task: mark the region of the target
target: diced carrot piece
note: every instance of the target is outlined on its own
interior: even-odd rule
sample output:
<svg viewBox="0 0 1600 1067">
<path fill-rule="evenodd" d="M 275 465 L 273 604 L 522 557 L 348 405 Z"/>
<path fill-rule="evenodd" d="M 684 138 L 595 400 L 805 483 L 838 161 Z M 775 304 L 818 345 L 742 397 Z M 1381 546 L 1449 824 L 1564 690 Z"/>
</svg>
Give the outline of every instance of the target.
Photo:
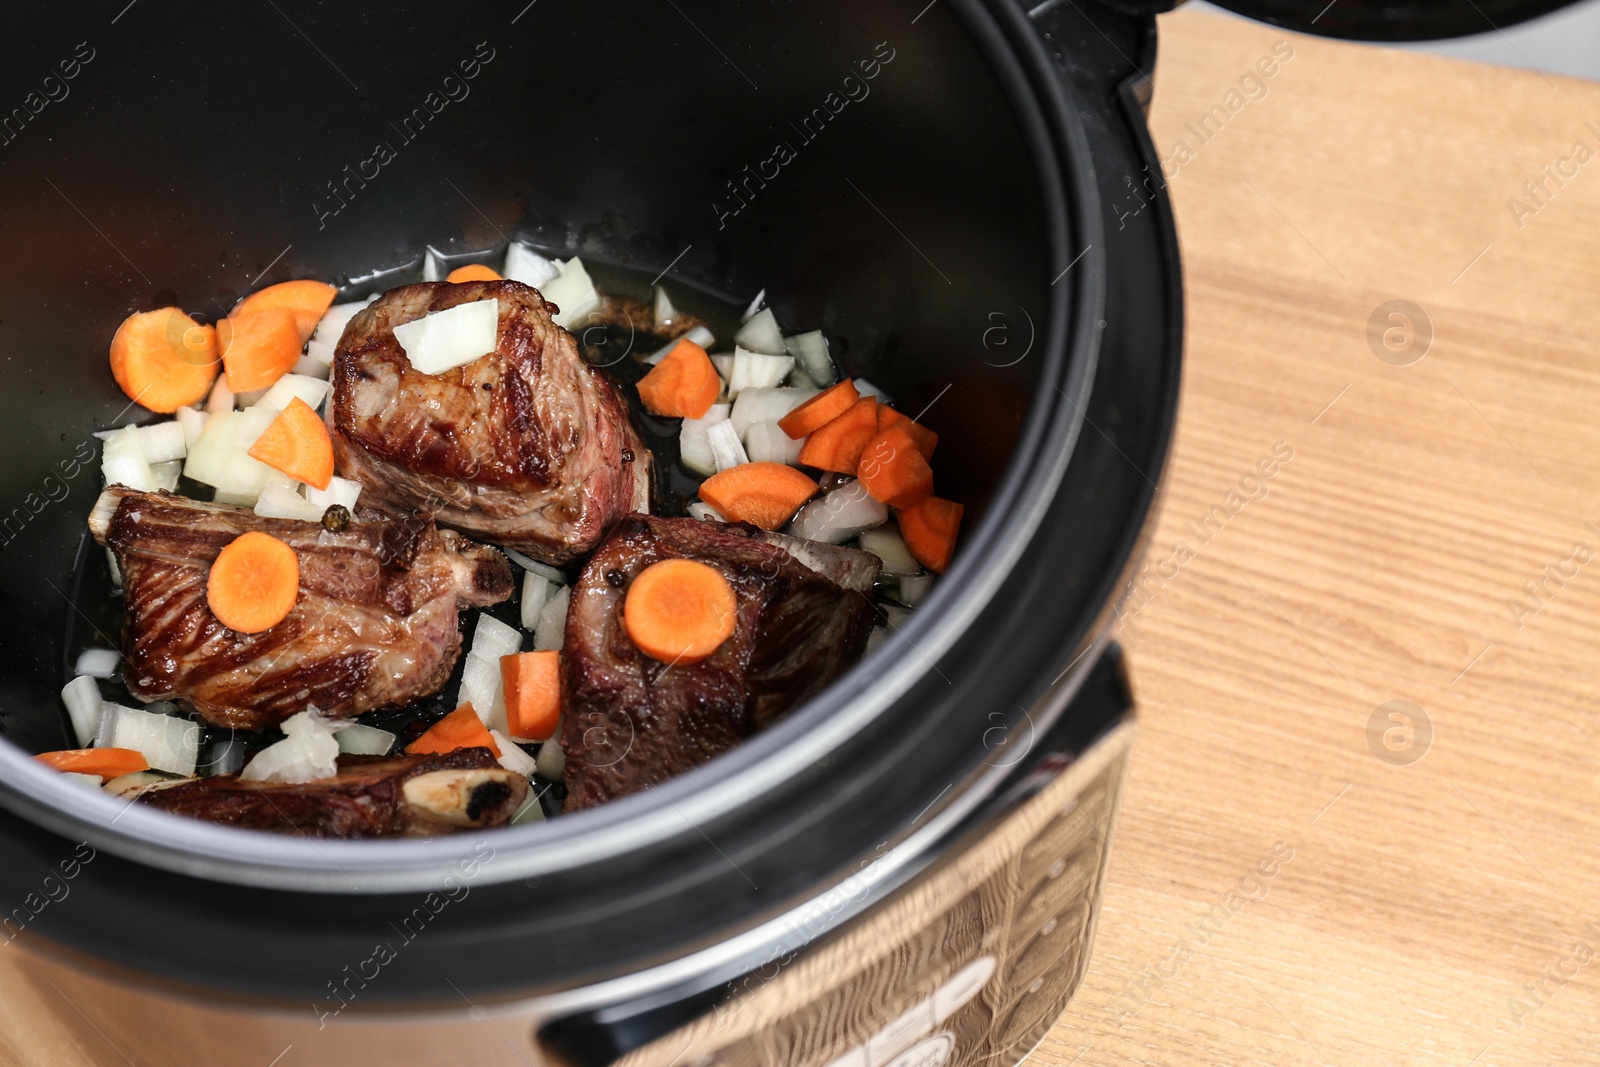
<svg viewBox="0 0 1600 1067">
<path fill-rule="evenodd" d="M 516 740 L 545 742 L 554 735 L 561 710 L 562 685 L 559 651 L 547 650 L 504 655 L 500 661 L 504 693 L 507 710 L 509 735 Z"/>
<path fill-rule="evenodd" d="M 933 490 L 933 472 L 910 433 L 901 425 L 894 425 L 874 436 L 862 453 L 856 473 L 862 485 L 874 499 L 892 506 L 906 508 L 931 495 Z"/>
<path fill-rule="evenodd" d="M 471 702 L 464 704 L 438 721 L 405 748 L 408 754 L 443 754 L 464 748 L 482 747 L 490 750 L 497 759 L 502 754 L 488 729 L 479 717 Z"/>
<path fill-rule="evenodd" d="M 293 315 L 284 308 L 270 307 L 240 315 L 236 314 L 218 324 L 217 333 L 229 387 L 235 394 L 268 388 L 295 366 L 304 343 L 300 338 Z"/>
<path fill-rule="evenodd" d="M 964 508 L 959 504 L 929 495 L 914 505 L 899 512 L 899 525 L 901 534 L 911 554 L 919 563 L 938 573 L 942 573 L 947 567 L 952 555 Z"/>
<path fill-rule="evenodd" d="M 321 490 L 327 490 L 334 473 L 334 458 L 331 439 L 324 420 L 300 397 L 293 397 L 286 408 L 275 417 L 248 451 L 248 455 L 293 478 Z"/>
<path fill-rule="evenodd" d="M 283 621 L 293 609 L 299 595 L 299 565 L 296 553 L 287 543 L 260 531 L 249 531 L 224 546 L 211 566 L 207 581 L 207 602 L 213 614 L 229 629 L 248 634 L 263 632 Z"/>
<path fill-rule="evenodd" d="M 446 277 L 446 282 L 457 283 L 473 281 L 494 281 L 503 280 L 502 276 L 491 268 L 482 264 L 470 264 L 452 270 Z"/>
<path fill-rule="evenodd" d="M 852 380 L 845 379 L 813 397 L 792 410 L 778 421 L 780 427 L 791 439 L 798 440 L 843 414 L 859 401 L 860 396 Z"/>
<path fill-rule="evenodd" d="M 911 436 L 923 458 L 931 460 L 938 441 L 938 434 L 892 408 L 881 404 L 878 408 L 878 430 L 881 432 L 893 426 L 899 427 Z"/>
<path fill-rule="evenodd" d="M 169 414 L 184 406 L 200 402 L 208 394 L 220 370 L 215 328 L 201 325 L 178 308 L 170 307 L 131 315 L 117 329 L 110 346 L 110 368 L 117 383 L 129 398 L 151 411 Z"/>
<path fill-rule="evenodd" d="M 150 769 L 145 755 L 137 750 L 118 748 L 87 748 L 89 749 L 63 750 L 38 754 L 35 758 L 58 771 L 98 775 L 104 780 Z"/>
<path fill-rule="evenodd" d="M 703 417 L 715 401 L 721 389 L 721 382 L 714 365 L 703 348 L 688 339 L 680 339 L 677 344 L 637 385 L 639 395 L 647 410 L 659 416 L 697 419 Z"/>
<path fill-rule="evenodd" d="M 766 462 L 753 462 L 729 468 L 703 481 L 699 490 L 701 499 L 730 520 L 747 522 L 767 530 L 775 530 L 787 522 L 804 503 L 817 493 L 819 486 L 807 475 L 785 464 Z"/>
<path fill-rule="evenodd" d="M 336 287 L 316 280 L 294 280 L 274 284 L 244 298 L 230 313 L 230 317 L 237 317 L 268 309 L 288 310 L 293 316 L 302 346 L 309 340 L 318 322 L 329 309 L 337 295 Z"/>
<path fill-rule="evenodd" d="M 874 396 L 857 400 L 846 412 L 809 433 L 797 459 L 800 464 L 849 475 L 855 475 L 862 452 L 877 432 L 877 402 Z"/>
<path fill-rule="evenodd" d="M 639 573 L 628 586 L 623 606 L 624 624 L 633 643 L 645 654 L 666 663 L 696 663 L 708 657 L 734 633 L 739 605 L 734 591 L 722 572 L 705 563 L 677 557 L 654 563 Z"/>
</svg>

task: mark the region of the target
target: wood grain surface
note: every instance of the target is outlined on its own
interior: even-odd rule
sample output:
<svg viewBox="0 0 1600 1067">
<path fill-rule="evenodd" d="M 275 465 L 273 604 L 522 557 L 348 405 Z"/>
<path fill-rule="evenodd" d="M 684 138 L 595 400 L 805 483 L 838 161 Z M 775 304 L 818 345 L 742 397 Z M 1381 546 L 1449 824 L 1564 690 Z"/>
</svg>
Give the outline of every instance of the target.
<svg viewBox="0 0 1600 1067">
<path fill-rule="evenodd" d="M 1167 494 L 1143 588 L 1120 624 L 1143 714 L 1089 975 L 1068 1013 L 1031 1061 L 1044 1067 L 1129 1065 L 1544 1065 L 1600 1062 L 1600 922 L 1596 739 L 1600 613 L 1600 289 L 1600 155 L 1600 133 L 1600 85 L 1298 36 L 1201 12 L 1164 16 L 1152 124 L 1175 202 L 1186 266 L 1188 331 L 1185 390 Z M 1369 319 L 1396 299 L 1421 307 L 1433 333 L 1400 331 L 1369 345 Z M 1382 711 L 1374 748 L 1368 723 L 1383 704 L 1414 703 L 1415 730 Z M 1264 478 L 1255 465 L 1277 448 L 1293 456 Z M 1268 878 L 1257 868 L 1276 848 L 1293 852 Z"/>
</svg>

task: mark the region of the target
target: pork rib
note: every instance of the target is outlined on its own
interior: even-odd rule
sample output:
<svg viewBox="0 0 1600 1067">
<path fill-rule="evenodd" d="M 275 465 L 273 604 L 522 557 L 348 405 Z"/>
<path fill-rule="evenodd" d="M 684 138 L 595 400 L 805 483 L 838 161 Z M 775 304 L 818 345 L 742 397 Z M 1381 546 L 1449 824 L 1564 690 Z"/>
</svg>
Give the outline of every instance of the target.
<svg viewBox="0 0 1600 1067">
<path fill-rule="evenodd" d="M 651 458 L 630 423 L 623 395 L 606 373 L 583 362 L 574 338 L 550 319 L 551 308 L 535 289 L 514 281 L 412 284 L 389 291 L 351 319 L 336 349 L 328 417 L 339 474 L 362 482 L 365 500 L 397 513 L 432 513 L 438 523 L 551 563 L 564 563 L 589 553 L 615 521 L 632 510 L 648 510 Z M 394 327 L 454 306 L 494 298 L 499 306 L 497 348 L 478 359 L 435 376 L 415 370 L 394 335 Z"/>
<path fill-rule="evenodd" d="M 752 526 L 635 515 L 622 520 L 590 560 L 572 591 L 562 661 L 564 688 L 561 741 L 566 760 L 567 810 L 584 808 L 663 782 L 734 746 L 826 686 L 860 657 L 877 614 L 869 596 L 880 562 L 869 553 L 765 533 Z M 621 616 L 629 584 L 646 566 L 668 558 L 691 558 L 719 569 L 734 589 L 739 606 L 734 634 L 708 658 L 698 663 L 669 665 L 641 653 L 629 639 Z"/>
<path fill-rule="evenodd" d="M 261 730 L 313 705 L 329 716 L 344 717 L 383 707 L 403 705 L 436 693 L 449 677 L 460 652 L 459 609 L 499 604 L 513 592 L 510 566 L 502 554 L 418 518 L 348 523 L 340 533 L 330 532 L 317 523 L 261 518 L 240 508 L 113 486 L 103 493 L 89 522 L 92 535 L 116 554 L 125 589 L 124 680 L 133 695 L 144 701 L 179 700 L 214 725 Z M 300 596 L 288 617 L 264 633 L 245 635 L 226 628 L 209 609 L 205 596 L 209 567 L 224 546 L 251 529 L 265 532 L 291 545 L 300 563 Z"/>
<path fill-rule="evenodd" d="M 362 838 L 397 835 L 430 835 L 505 825 L 524 800 L 530 784 L 525 776 L 501 768 L 487 748 L 468 748 L 441 755 L 371 756 L 341 755 L 335 778 L 299 784 L 243 781 L 236 775 L 221 775 L 150 785 L 131 795 L 134 801 L 177 814 L 235 827 L 327 838 Z"/>
</svg>

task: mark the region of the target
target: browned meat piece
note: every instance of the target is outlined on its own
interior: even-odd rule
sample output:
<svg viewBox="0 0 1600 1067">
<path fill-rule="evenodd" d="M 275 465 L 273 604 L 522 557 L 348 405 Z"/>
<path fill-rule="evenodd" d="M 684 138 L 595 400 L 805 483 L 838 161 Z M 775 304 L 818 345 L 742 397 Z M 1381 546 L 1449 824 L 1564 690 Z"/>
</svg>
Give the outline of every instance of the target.
<svg viewBox="0 0 1600 1067">
<path fill-rule="evenodd" d="M 328 416 L 339 474 L 362 482 L 365 500 L 399 513 L 433 513 L 438 523 L 551 563 L 564 563 L 589 553 L 613 523 L 632 510 L 648 510 L 650 456 L 630 424 L 624 397 L 606 373 L 583 362 L 573 337 L 554 323 L 538 291 L 515 281 L 416 284 L 391 290 L 352 319 L 337 346 Z M 392 332 L 396 326 L 457 305 L 492 298 L 500 305 L 496 351 L 437 376 L 414 370 Z"/>
<path fill-rule="evenodd" d="M 868 553 L 766 533 L 748 525 L 631 515 L 619 524 L 588 563 L 572 591 L 562 663 L 565 689 L 561 732 L 569 810 L 585 808 L 665 781 L 732 747 L 817 692 L 860 658 L 877 613 L 869 596 L 880 562 Z M 621 612 L 630 580 L 651 563 L 676 556 L 696 560 L 720 569 L 737 594 L 739 611 L 734 634 L 708 658 L 696 664 L 667 665 L 639 652 L 626 634 Z"/>
<path fill-rule="evenodd" d="M 92 535 L 116 554 L 125 589 L 124 682 L 141 701 L 179 700 L 214 724 L 244 729 L 263 729 L 313 705 L 329 716 L 350 716 L 378 708 L 406 704 L 439 691 L 459 656 L 458 610 L 506 601 L 512 590 L 511 568 L 503 555 L 419 518 L 349 523 L 337 534 L 315 523 L 260 518 L 243 509 L 113 486 L 102 494 L 89 521 Z M 224 546 L 250 529 L 266 532 L 295 548 L 300 564 L 300 597 L 288 618 L 266 632 L 248 635 L 229 630 L 211 612 L 205 599 L 209 566 Z"/>
<path fill-rule="evenodd" d="M 236 827 L 328 838 L 364 838 L 397 835 L 429 835 L 505 825 L 528 794 L 528 779 L 499 766 L 487 748 L 471 748 L 440 755 L 372 756 L 340 756 L 336 778 L 299 784 L 242 781 L 234 774 L 150 785 L 132 795 L 134 800 L 172 813 Z"/>
</svg>

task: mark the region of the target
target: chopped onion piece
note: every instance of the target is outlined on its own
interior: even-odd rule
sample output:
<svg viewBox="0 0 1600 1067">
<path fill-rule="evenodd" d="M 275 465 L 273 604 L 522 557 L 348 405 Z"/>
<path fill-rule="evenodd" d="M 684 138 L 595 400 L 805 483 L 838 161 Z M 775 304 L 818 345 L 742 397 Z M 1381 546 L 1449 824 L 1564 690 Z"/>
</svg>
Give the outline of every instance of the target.
<svg viewBox="0 0 1600 1067">
<path fill-rule="evenodd" d="M 523 636 L 521 631 L 485 613 L 479 613 L 471 647 L 471 654 L 488 660 L 498 666 L 499 659 L 503 656 L 518 653 L 522 650 Z"/>
<path fill-rule="evenodd" d="M 128 426 L 117 431 L 104 442 L 102 453 L 102 471 L 106 485 L 120 484 L 139 491 L 149 491 L 153 489 L 151 468 L 143 452 L 138 427 Z"/>
<path fill-rule="evenodd" d="M 734 355 L 730 353 L 713 355 L 709 356 L 722 382 L 721 396 L 726 397 L 729 382 L 733 371 Z"/>
<path fill-rule="evenodd" d="M 859 396 L 863 398 L 868 397 L 876 397 L 880 402 L 887 403 L 890 399 L 884 391 L 866 379 L 858 377 L 852 380 Z"/>
<path fill-rule="evenodd" d="M 284 375 L 265 392 L 257 404 L 280 412 L 289 406 L 291 400 L 298 397 L 314 410 L 320 408 L 330 389 L 328 381 L 293 373 Z"/>
<path fill-rule="evenodd" d="M 715 344 L 715 335 L 706 327 L 702 325 L 692 328 L 684 334 L 671 340 L 653 353 L 644 360 L 647 364 L 655 365 L 678 345 L 679 341 L 687 339 L 703 349 L 709 350 L 711 346 Z M 717 357 L 712 356 L 714 362 Z"/>
<path fill-rule="evenodd" d="M 133 749 L 143 754 L 151 768 L 185 776 L 194 774 L 202 729 L 185 718 L 124 707 L 109 703 L 104 705 L 93 746 Z"/>
<path fill-rule="evenodd" d="M 219 375 L 210 392 L 204 408 L 205 413 L 211 415 L 233 410 L 235 398 L 227 383 L 227 376 Z"/>
<path fill-rule="evenodd" d="M 500 666 L 498 658 L 492 660 L 474 654 L 464 657 L 462 679 L 457 698 L 457 705 L 471 703 L 480 720 L 492 728 L 505 728 L 507 723 Z"/>
<path fill-rule="evenodd" d="M 357 723 L 352 723 L 337 731 L 336 740 L 341 752 L 359 755 L 387 755 L 392 751 L 396 735 L 388 731 Z"/>
<path fill-rule="evenodd" d="M 241 392 L 234 395 L 235 402 L 238 408 L 243 409 L 255 406 L 266 395 L 267 389 L 259 389 L 251 391 Z"/>
<path fill-rule="evenodd" d="M 75 735 L 80 747 L 88 747 L 93 744 L 101 723 L 105 704 L 95 677 L 85 674 L 81 674 L 64 687 L 61 694 Z"/>
<path fill-rule="evenodd" d="M 305 486 L 305 496 L 309 502 L 324 510 L 335 505 L 343 506 L 353 513 L 362 488 L 359 482 L 334 476 L 327 489 L 321 490 L 309 485 Z"/>
<path fill-rule="evenodd" d="M 898 599 L 908 607 L 917 607 L 931 589 L 935 577 L 930 574 L 903 574 L 898 577 Z"/>
<path fill-rule="evenodd" d="M 763 287 L 741 315 L 741 323 L 748 323 L 765 305 L 766 291 Z"/>
<path fill-rule="evenodd" d="M 794 359 L 788 356 L 768 355 L 749 351 L 741 347 L 736 347 L 727 386 L 727 392 L 730 398 L 736 397 L 746 388 L 769 388 L 778 386 L 791 371 L 795 363 Z"/>
<path fill-rule="evenodd" d="M 745 438 L 749 458 L 754 462 L 768 462 L 792 465 L 798 464 L 799 454 L 805 442 L 805 438 L 797 440 L 790 438 L 774 419 L 751 423 Z"/>
<path fill-rule="evenodd" d="M 753 388 L 741 391 L 734 403 L 729 417 L 736 431 L 743 437 L 754 423 L 761 421 L 775 421 L 782 418 L 799 405 L 817 394 L 818 390 L 807 388 Z"/>
<path fill-rule="evenodd" d="M 556 585 L 545 576 L 531 570 L 525 571 L 520 600 L 520 622 L 523 629 L 530 632 L 536 629 L 543 607 L 549 599 Z"/>
<path fill-rule="evenodd" d="M 105 782 L 102 790 L 115 796 L 122 796 L 148 785 L 169 780 L 162 775 L 148 771 L 142 771 L 123 775 Z"/>
<path fill-rule="evenodd" d="M 458 305 L 394 327 L 393 333 L 412 366 L 423 374 L 434 375 L 473 362 L 494 350 L 497 342 L 499 315 L 497 299 L 491 298 Z"/>
<path fill-rule="evenodd" d="M 151 489 L 175 492 L 181 475 L 184 463 L 181 459 L 151 465 Z"/>
<path fill-rule="evenodd" d="M 654 322 L 657 328 L 669 328 L 679 313 L 672 303 L 664 287 L 657 285 L 654 292 L 654 303 L 653 314 Z"/>
<path fill-rule="evenodd" d="M 301 783 L 334 777 L 337 773 L 336 761 L 340 750 L 332 725 L 312 708 L 289 717 L 280 725 L 286 738 L 258 752 L 240 773 L 240 780 Z"/>
<path fill-rule="evenodd" d="M 564 751 L 561 747 L 559 741 L 561 733 L 558 721 L 556 732 L 552 738 L 541 745 L 537 758 L 538 775 L 548 779 L 559 780 L 564 776 L 565 760 Z"/>
<path fill-rule="evenodd" d="M 821 331 L 813 331 L 786 338 L 785 344 L 788 354 L 793 357 L 809 379 L 818 386 L 825 387 L 834 383 L 839 377 L 830 356 L 825 338 Z"/>
<path fill-rule="evenodd" d="M 563 571 L 553 566 L 534 560 L 524 554 L 512 549 L 503 549 L 508 558 L 526 571 L 531 571 L 545 577 L 555 584 L 564 585 L 568 583 L 568 578 Z"/>
<path fill-rule="evenodd" d="M 331 373 L 331 366 L 313 355 L 307 354 L 300 357 L 290 372 L 296 375 L 326 381 Z"/>
<path fill-rule="evenodd" d="M 254 507 L 254 512 L 259 518 L 286 519 L 310 522 L 320 522 L 325 510 L 310 502 L 294 489 L 280 485 L 267 485 L 261 492 Z"/>
<path fill-rule="evenodd" d="M 193 447 L 198 440 L 209 417 L 205 412 L 189 407 L 180 407 L 176 413 L 177 421 L 183 430 L 185 439 L 185 456 L 188 449 Z"/>
<path fill-rule="evenodd" d="M 688 505 L 687 512 L 689 516 L 701 521 L 708 521 L 727 522 L 726 518 L 709 505 L 701 501 L 696 501 Z"/>
<path fill-rule="evenodd" d="M 887 521 L 888 515 L 887 506 L 873 499 L 859 481 L 852 480 L 804 506 L 792 521 L 789 532 L 800 537 L 831 544 L 839 544 Z"/>
<path fill-rule="evenodd" d="M 147 462 L 153 465 L 183 459 L 187 451 L 187 440 L 182 422 L 174 420 L 138 427 L 138 434 L 142 451 Z"/>
<path fill-rule="evenodd" d="M 771 309 L 763 309 L 748 320 L 736 334 L 734 340 L 736 345 L 751 352 L 777 356 L 785 355 L 786 350 L 782 334 Z"/>
<path fill-rule="evenodd" d="M 517 281 L 535 288 L 541 288 L 559 273 L 559 269 L 555 263 L 541 255 L 529 246 L 520 242 L 511 242 L 508 247 L 501 275 L 508 279 Z"/>
<path fill-rule="evenodd" d="M 882 573 L 897 575 L 913 575 L 921 573 L 922 567 L 911 554 L 896 526 L 886 525 L 861 534 L 860 543 L 862 549 L 878 557 L 882 562 Z"/>
<path fill-rule="evenodd" d="M 61 772 L 62 777 L 78 785 L 97 790 L 101 788 L 102 780 L 99 775 L 74 772 Z"/>
<path fill-rule="evenodd" d="M 363 300 L 332 305 L 319 322 L 307 348 L 307 356 L 325 365 L 331 365 L 334 361 L 337 344 L 350 320 L 361 310 L 371 303 L 375 296 Z"/>
<path fill-rule="evenodd" d="M 79 656 L 75 664 L 74 675 L 81 677 L 85 676 L 96 679 L 109 679 L 115 675 L 121 660 L 121 652 L 110 649 L 85 649 Z"/>
<path fill-rule="evenodd" d="M 431 246 L 426 249 L 423 267 L 423 281 L 428 282 L 436 282 L 442 280 L 446 273 L 443 268 L 442 258 Z"/>
<path fill-rule="evenodd" d="M 491 729 L 490 733 L 501 752 L 499 763 L 503 768 L 530 778 L 534 775 L 537 768 L 537 761 L 514 743 L 501 729 Z"/>
<path fill-rule="evenodd" d="M 721 421 L 712 425 L 707 432 L 707 440 L 715 460 L 716 470 L 719 472 L 750 462 L 737 433 L 729 421 Z"/>
<path fill-rule="evenodd" d="M 700 419 L 684 419 L 680 429 L 680 459 L 684 466 L 693 472 L 708 476 L 717 472 L 716 456 L 710 443 L 709 432 L 713 426 L 729 419 L 731 408 L 729 404 L 719 403 L 712 405 Z"/>
<path fill-rule="evenodd" d="M 217 500 L 253 507 L 265 486 L 274 480 L 276 472 L 248 455 L 248 450 L 276 415 L 274 409 L 264 408 L 218 412 L 208 420 L 200 438 L 189 452 L 183 472 L 189 478 L 213 486 L 217 491 Z"/>
<path fill-rule="evenodd" d="M 564 643 L 565 626 L 571 591 L 569 587 L 563 587 L 552 596 L 543 609 L 534 636 L 534 649 L 539 651 L 560 650 Z"/>
<path fill-rule="evenodd" d="M 552 317 L 556 324 L 569 329 L 582 322 L 594 311 L 600 307 L 601 299 L 580 259 L 575 257 L 565 263 L 558 275 L 541 288 L 541 293 L 548 301 L 557 305 L 561 310 Z"/>
</svg>

